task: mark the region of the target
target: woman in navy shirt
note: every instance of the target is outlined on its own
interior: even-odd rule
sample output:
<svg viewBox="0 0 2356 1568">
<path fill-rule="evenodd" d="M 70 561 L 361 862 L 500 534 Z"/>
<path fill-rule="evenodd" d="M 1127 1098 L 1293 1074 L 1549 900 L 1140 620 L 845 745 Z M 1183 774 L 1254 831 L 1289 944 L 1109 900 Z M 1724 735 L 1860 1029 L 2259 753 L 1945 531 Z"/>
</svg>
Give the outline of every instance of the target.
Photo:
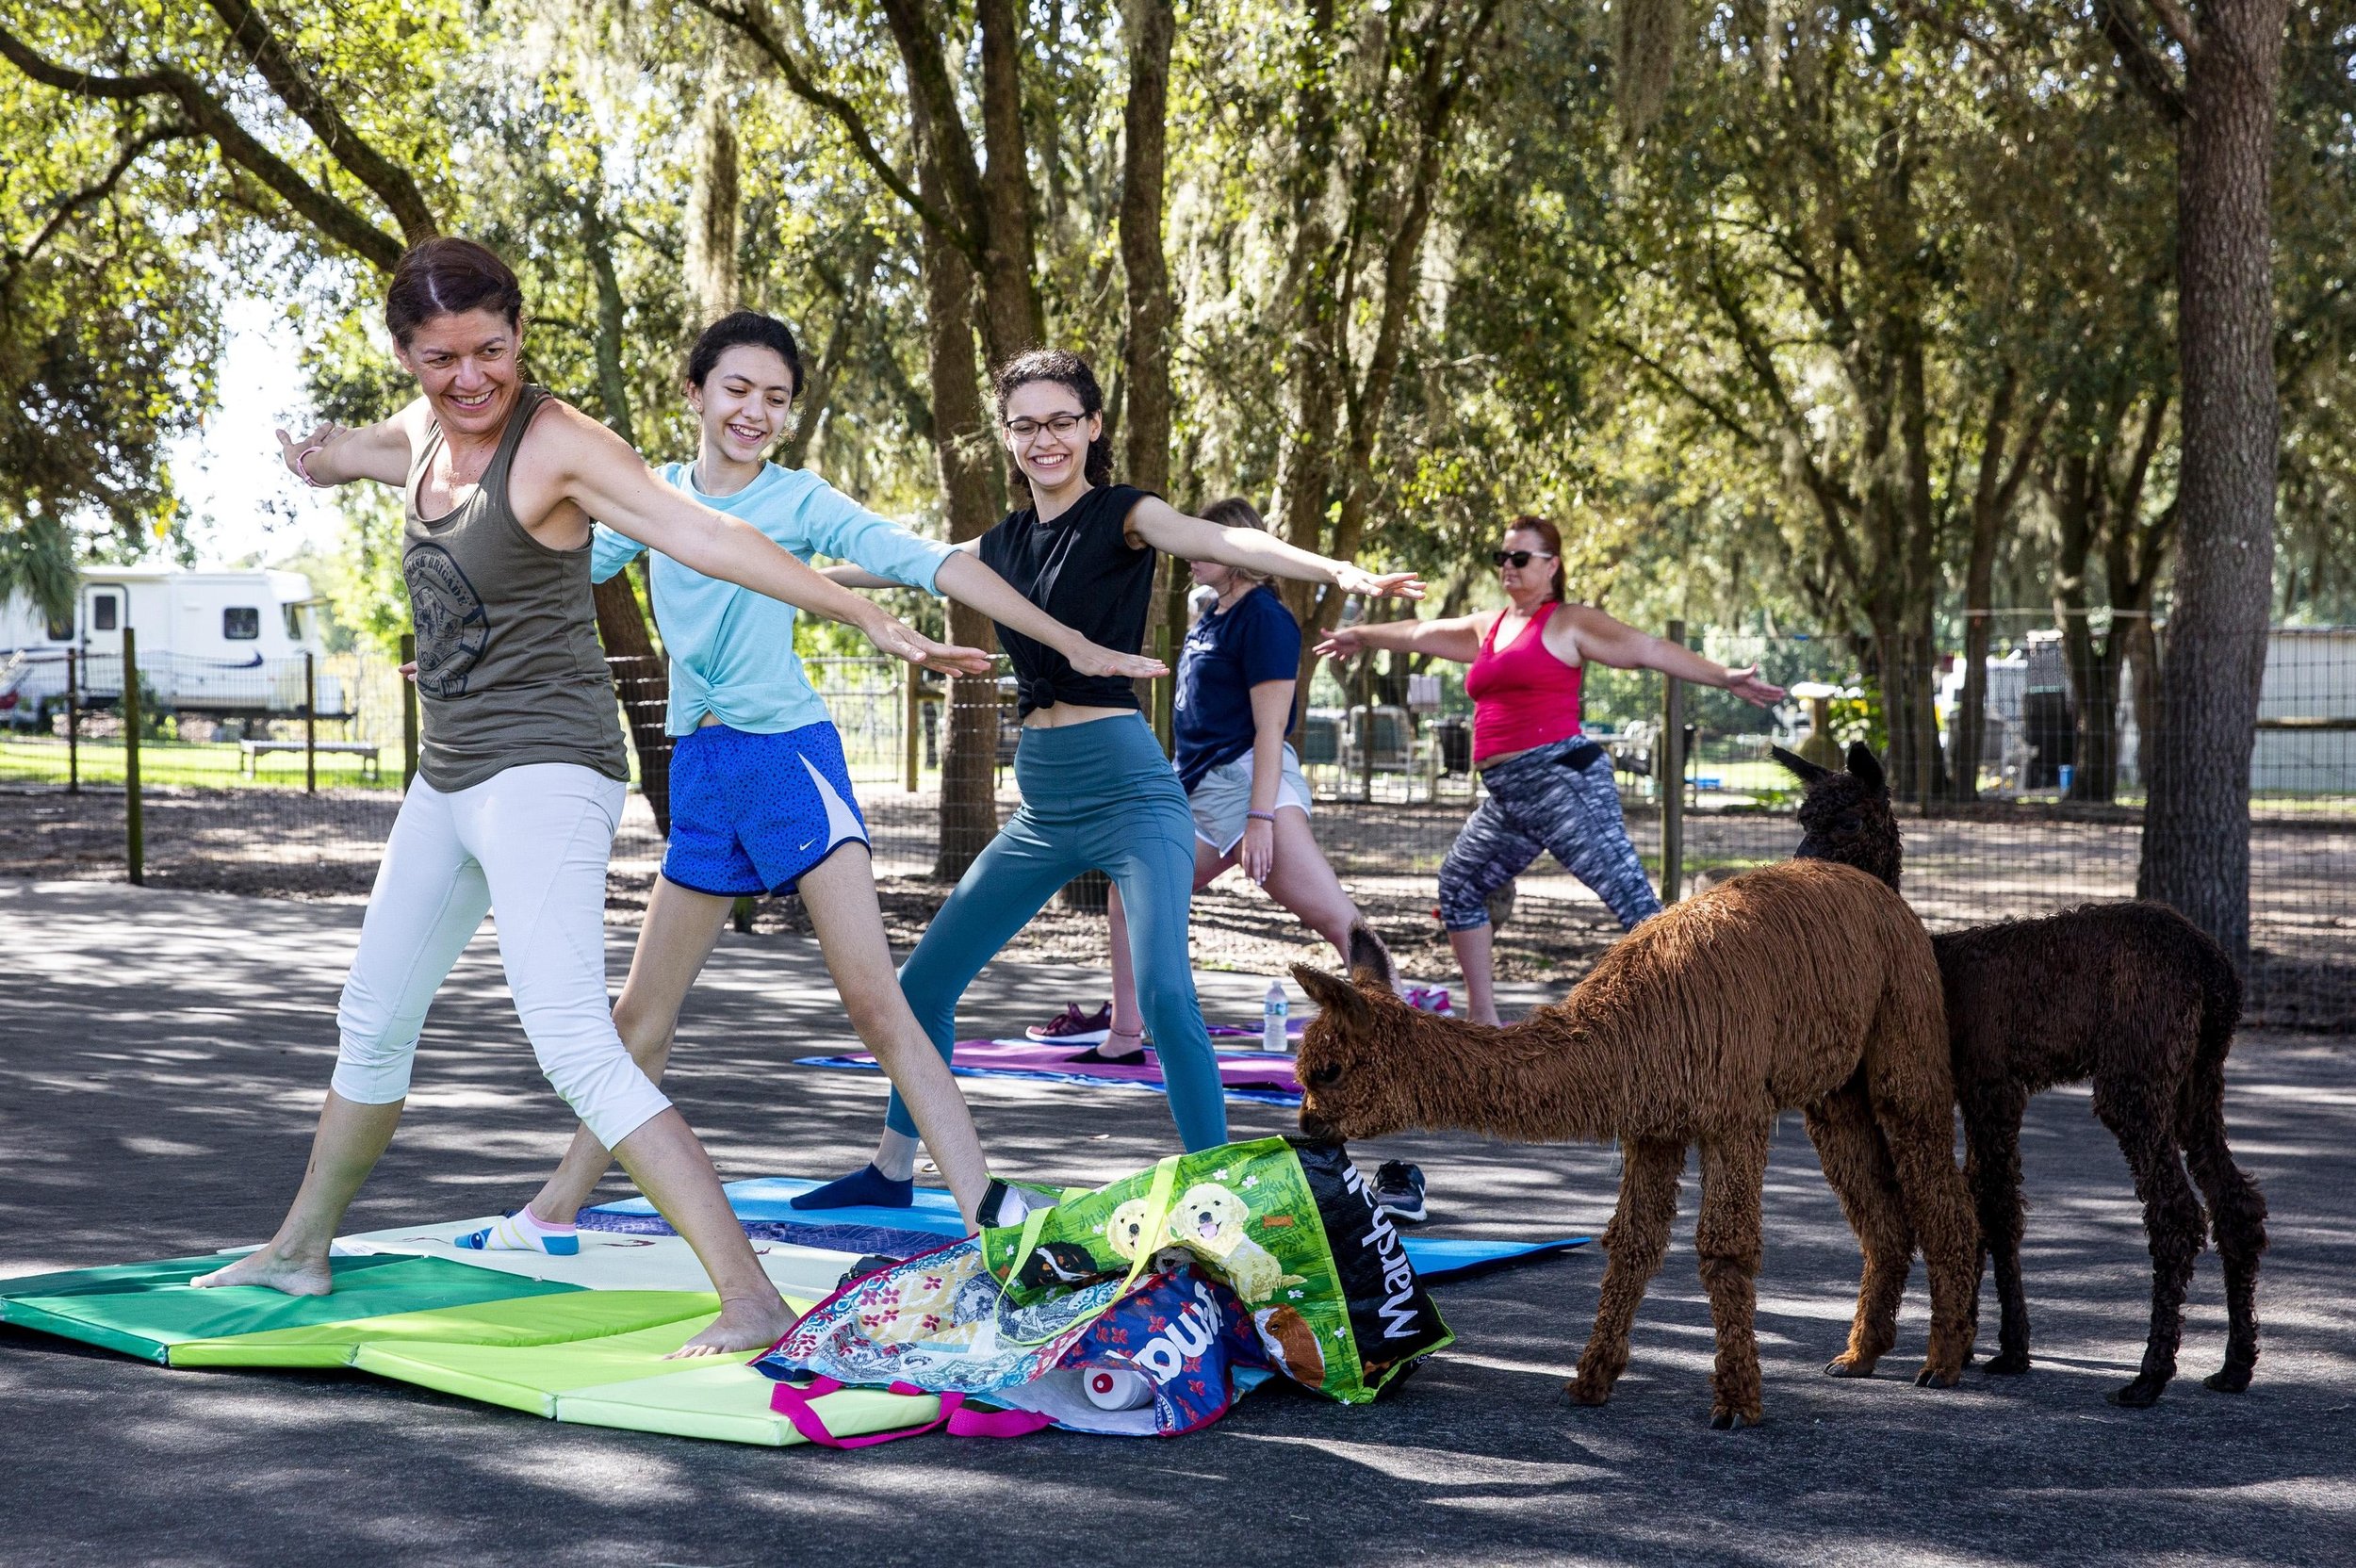
<svg viewBox="0 0 2356 1568">
<path fill-rule="evenodd" d="M 1174 763 L 1193 815 L 1196 842 L 1194 887 L 1199 890 L 1233 865 L 1346 956 L 1349 931 L 1361 915 L 1324 858 L 1311 829 L 1311 793 L 1286 737 L 1292 727 L 1301 641 L 1299 624 L 1262 575 L 1248 568 L 1199 560 L 1190 566 L 1193 580 L 1219 596 L 1184 641 L 1174 703 Z M 1133 1059 L 1143 1052 L 1143 1025 L 1121 897 L 1115 889 L 1109 901 L 1114 992 L 1105 1039 L 1075 1059 L 1092 1061 Z M 1223 527 L 1266 530 L 1266 523 L 1250 501 L 1233 498 L 1205 508 L 1203 517 Z"/>
</svg>

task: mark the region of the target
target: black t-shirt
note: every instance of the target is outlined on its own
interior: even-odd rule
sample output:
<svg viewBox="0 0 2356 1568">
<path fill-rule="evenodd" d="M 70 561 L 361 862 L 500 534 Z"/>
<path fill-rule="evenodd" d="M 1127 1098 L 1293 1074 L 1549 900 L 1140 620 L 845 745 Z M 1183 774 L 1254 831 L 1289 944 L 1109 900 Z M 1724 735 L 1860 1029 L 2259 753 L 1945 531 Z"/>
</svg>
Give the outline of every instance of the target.
<svg viewBox="0 0 2356 1568">
<path fill-rule="evenodd" d="M 1151 492 L 1117 485 L 1092 488 L 1062 514 L 1043 524 L 1032 508 L 1011 513 L 980 538 L 979 558 L 1035 605 L 1099 645 L 1126 653 L 1139 652 L 1150 607 L 1156 551 L 1130 546 L 1124 531 L 1129 513 Z M 997 633 L 1013 665 L 1019 687 L 1019 717 L 1059 701 L 1082 706 L 1137 709 L 1133 682 L 1122 677 L 1078 675 L 1062 655 L 1000 625 Z"/>
</svg>

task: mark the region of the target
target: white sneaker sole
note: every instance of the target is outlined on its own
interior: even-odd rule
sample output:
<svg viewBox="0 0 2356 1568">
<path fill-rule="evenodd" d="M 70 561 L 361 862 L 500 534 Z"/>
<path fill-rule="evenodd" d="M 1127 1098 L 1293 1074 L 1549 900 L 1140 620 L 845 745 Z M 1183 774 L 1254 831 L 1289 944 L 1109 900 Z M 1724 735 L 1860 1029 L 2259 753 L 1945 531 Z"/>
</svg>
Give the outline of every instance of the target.
<svg viewBox="0 0 2356 1568">
<path fill-rule="evenodd" d="M 1063 1034 L 1043 1033 L 1034 1028 L 1025 1030 L 1026 1037 L 1033 1042 L 1055 1045 L 1069 1044 L 1078 1046 L 1101 1044 L 1106 1040 L 1110 1033 L 1109 1029 Z"/>
</svg>

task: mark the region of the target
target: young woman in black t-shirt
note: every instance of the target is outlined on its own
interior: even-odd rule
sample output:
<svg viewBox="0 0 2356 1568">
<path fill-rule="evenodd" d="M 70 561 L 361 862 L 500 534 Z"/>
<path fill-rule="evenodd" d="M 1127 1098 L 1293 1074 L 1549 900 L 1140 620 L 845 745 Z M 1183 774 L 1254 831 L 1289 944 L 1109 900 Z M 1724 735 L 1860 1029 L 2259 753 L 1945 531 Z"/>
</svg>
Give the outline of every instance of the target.
<svg viewBox="0 0 2356 1568">
<path fill-rule="evenodd" d="M 1226 1118 L 1218 1070 L 1192 983 L 1186 924 L 1195 868 L 1193 823 L 1186 794 L 1123 678 L 1080 676 L 1055 652 L 1001 626 L 997 632 L 1016 669 L 1023 733 L 1014 767 L 1023 804 L 963 876 L 900 972 L 904 995 L 945 1059 L 953 1053 L 956 1005 L 972 979 L 1059 889 L 1088 869 L 1106 873 L 1122 893 L 1143 1010 L 1154 1036 L 1174 1119 L 1188 1151 L 1226 1141 Z M 1143 640 L 1157 549 L 1375 596 L 1422 597 L 1422 582 L 1411 573 L 1378 575 L 1301 550 L 1266 532 L 1188 517 L 1150 493 L 1112 483 L 1098 384 L 1084 359 L 1064 351 L 1030 351 L 1008 363 L 995 378 L 1001 433 L 1030 489 L 1032 502 L 966 546 L 1037 605 L 1099 645 L 1135 653 Z M 803 1209 L 910 1202 L 917 1133 L 895 1095 L 874 1166 L 794 1200 Z M 853 586 L 881 585 L 855 569 L 828 573 Z"/>
</svg>

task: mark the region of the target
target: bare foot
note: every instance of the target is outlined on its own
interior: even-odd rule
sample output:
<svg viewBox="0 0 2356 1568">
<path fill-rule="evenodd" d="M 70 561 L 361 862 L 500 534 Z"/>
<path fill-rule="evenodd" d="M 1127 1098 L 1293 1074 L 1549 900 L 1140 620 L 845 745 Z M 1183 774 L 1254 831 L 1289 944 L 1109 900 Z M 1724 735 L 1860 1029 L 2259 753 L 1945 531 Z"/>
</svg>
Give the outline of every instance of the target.
<svg viewBox="0 0 2356 1568">
<path fill-rule="evenodd" d="M 266 1247 L 243 1257 L 222 1268 L 188 1281 L 191 1287 L 259 1286 L 300 1297 L 326 1296 L 333 1292 L 331 1268 L 327 1258 L 295 1259 L 278 1255 Z"/>
<path fill-rule="evenodd" d="M 769 1348 L 798 1319 L 777 1296 L 725 1302 L 718 1317 L 707 1328 L 665 1359 L 696 1359 Z"/>
</svg>

